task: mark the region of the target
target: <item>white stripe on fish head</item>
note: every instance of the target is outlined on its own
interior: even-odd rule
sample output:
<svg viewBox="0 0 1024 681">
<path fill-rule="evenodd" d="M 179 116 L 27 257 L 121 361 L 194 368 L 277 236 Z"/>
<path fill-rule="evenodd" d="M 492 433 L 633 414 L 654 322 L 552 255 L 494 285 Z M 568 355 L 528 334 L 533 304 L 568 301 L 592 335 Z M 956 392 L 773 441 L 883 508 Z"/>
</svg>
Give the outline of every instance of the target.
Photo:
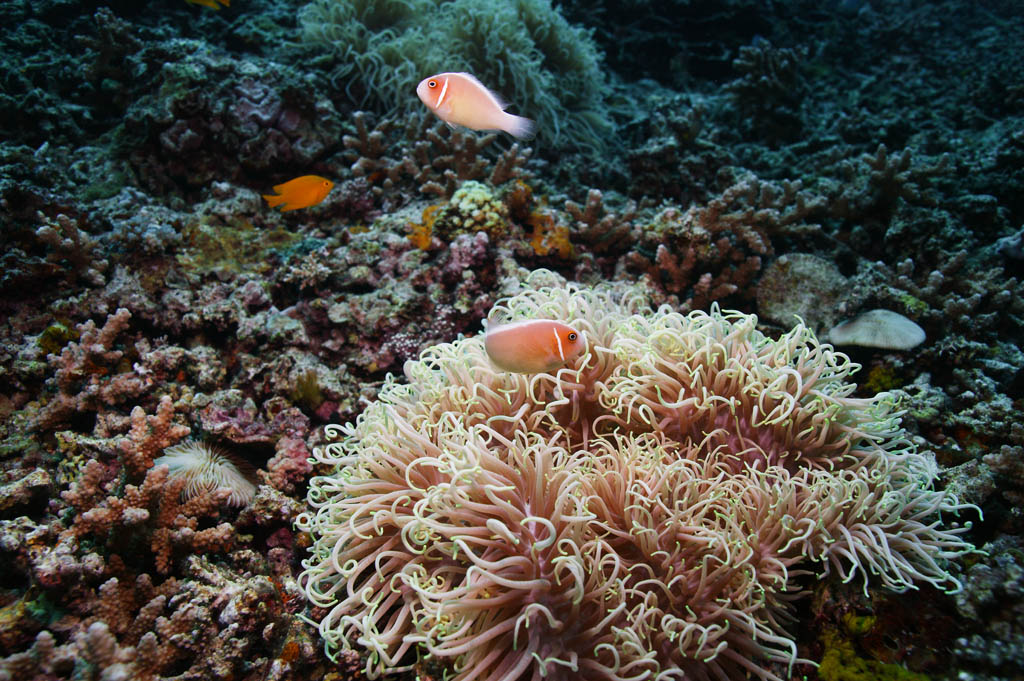
<svg viewBox="0 0 1024 681">
<path fill-rule="evenodd" d="M 440 94 L 435 105 L 435 108 L 440 108 L 446 96 L 448 90 L 450 78 L 445 78 Z"/>
<path fill-rule="evenodd" d="M 559 336 L 557 328 L 552 327 L 552 329 L 556 342 L 560 359 L 564 362 L 566 359 L 561 340 Z"/>
</svg>

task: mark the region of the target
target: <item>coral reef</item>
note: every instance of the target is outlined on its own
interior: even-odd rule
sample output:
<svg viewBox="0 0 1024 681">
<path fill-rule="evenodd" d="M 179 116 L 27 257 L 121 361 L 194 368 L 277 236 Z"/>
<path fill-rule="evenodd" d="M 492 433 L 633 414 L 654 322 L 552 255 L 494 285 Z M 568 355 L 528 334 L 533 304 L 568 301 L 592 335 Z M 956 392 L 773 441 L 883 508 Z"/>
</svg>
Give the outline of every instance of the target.
<svg viewBox="0 0 1024 681">
<path fill-rule="evenodd" d="M 947 561 L 972 549 L 961 537 L 967 527 L 939 524 L 939 515 L 963 509 L 949 494 L 928 489 L 936 476 L 933 460 L 915 450 L 899 427 L 890 395 L 851 399 L 851 363 L 800 325 L 775 341 L 755 331 L 753 318 L 738 313 L 651 311 L 638 291 L 542 285 L 550 276 L 535 271 L 520 294 L 499 304 L 503 320 L 550 316 L 571 323 L 587 336 L 588 351 L 555 374 L 514 375 L 491 368 L 479 337 L 433 347 L 404 368 L 408 384 L 390 380 L 354 425 L 332 430 L 341 439 L 315 451 L 315 459 L 335 470 L 313 479 L 308 500 L 315 511 L 298 519 L 315 540 L 302 580 L 329 651 L 365 648 L 367 675 L 408 668 L 422 655 L 447 662 L 459 678 L 631 678 L 636 674 L 682 678 L 782 678 L 800 657 L 787 630 L 795 601 L 805 593 L 802 575 L 838 573 L 846 582 L 859 575 L 898 590 L 921 582 L 958 589 Z"/>
<path fill-rule="evenodd" d="M 778 676 L 855 678 L 925 674 L 935 681 L 1008 681 L 1022 676 L 1020 642 L 1024 361 L 1024 288 L 1018 275 L 1024 214 L 1024 31 L 1016 2 L 662 0 L 481 2 L 238 1 L 215 12 L 195 4 L 13 0 L 1 3 L 0 190 L 0 562 L 0 679 L 356 679 L 365 677 L 367 655 L 343 650 L 332 663 L 308 618 L 322 619 L 295 581 L 312 538 L 291 524 L 305 508 L 310 477 L 332 472 L 309 458 L 324 442 L 326 424 L 355 420 L 426 348 L 478 335 L 497 299 L 519 293 L 530 271 L 545 267 L 580 285 L 636 286 L 675 312 L 733 307 L 774 342 L 788 337 L 796 315 L 817 334 L 875 307 L 900 313 L 924 329 L 926 341 L 908 350 L 848 346 L 850 400 L 889 391 L 905 411 L 901 426 L 922 456 L 936 458 L 936 487 L 984 511 L 960 538 L 986 550 L 966 558 L 955 597 L 919 580 L 912 595 L 893 594 L 874 576 L 844 584 L 836 566 L 785 556 L 825 579 L 788 573 L 792 591 L 766 590 L 780 602 L 752 608 L 750 618 L 776 612 L 770 631 L 796 645 L 798 659 L 775 639 L 758 640 L 773 654 L 748 657 Z M 500 134 L 448 129 L 414 97 L 419 69 L 470 69 L 541 127 L 528 148 Z M 239 508 L 215 490 L 186 500 L 155 460 L 188 438 L 224 451 L 253 472 L 254 494 Z M 324 176 L 336 185 L 320 206 L 281 215 L 259 198 L 275 185 L 306 173 Z M 433 657 L 397 678 L 441 678 L 454 661 Z M 634 418 L 622 434 L 634 442 L 650 428 Z M 355 7 L 365 22 L 331 23 Z M 637 598 L 630 616 L 655 612 Z M 584 472 L 557 470 L 555 483 Z M 555 384 L 536 378 L 537 396 Z M 693 675 L 712 667 L 689 659 Z"/>
<path fill-rule="evenodd" d="M 310 646 L 292 616 L 300 604 L 286 560 L 275 569 L 245 545 L 253 539 L 238 534 L 238 521 L 213 523 L 229 509 L 230 489 L 207 489 L 184 499 L 185 477 L 169 478 L 167 465 L 154 466 L 154 458 L 191 430 L 178 422 L 174 401 L 165 395 L 152 415 L 135 406 L 126 436 L 109 438 L 75 438 L 68 432 L 65 448 L 68 466 L 59 473 L 74 480 L 59 498 L 48 502 L 56 517 L 46 524 L 24 517 L 3 521 L 1 550 L 17 576 L 33 584 L 18 607 L 13 637 L 4 642 L 5 652 L 30 642 L 28 649 L 0 659 L 0 675 L 51 675 L 56 678 L 124 678 L 157 679 L 188 669 L 189 678 L 225 678 L 282 653 L 279 647 L 289 641 Z M 249 527 L 285 531 L 297 508 L 262 491 L 250 504 Z M 211 562 L 230 551 L 231 568 Z"/>
</svg>

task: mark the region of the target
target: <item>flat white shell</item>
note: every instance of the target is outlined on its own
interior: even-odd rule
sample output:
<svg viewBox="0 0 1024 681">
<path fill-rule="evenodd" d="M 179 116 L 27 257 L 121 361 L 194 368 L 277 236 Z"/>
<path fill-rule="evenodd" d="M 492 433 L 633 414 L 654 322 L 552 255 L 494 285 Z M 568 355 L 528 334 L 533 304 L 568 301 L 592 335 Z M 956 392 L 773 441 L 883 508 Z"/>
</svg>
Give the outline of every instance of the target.
<svg viewBox="0 0 1024 681">
<path fill-rule="evenodd" d="M 829 333 L 829 340 L 835 345 L 854 345 L 894 350 L 908 350 L 922 343 L 925 339 L 925 331 L 912 320 L 898 313 L 884 309 L 873 309 L 833 327 Z"/>
</svg>

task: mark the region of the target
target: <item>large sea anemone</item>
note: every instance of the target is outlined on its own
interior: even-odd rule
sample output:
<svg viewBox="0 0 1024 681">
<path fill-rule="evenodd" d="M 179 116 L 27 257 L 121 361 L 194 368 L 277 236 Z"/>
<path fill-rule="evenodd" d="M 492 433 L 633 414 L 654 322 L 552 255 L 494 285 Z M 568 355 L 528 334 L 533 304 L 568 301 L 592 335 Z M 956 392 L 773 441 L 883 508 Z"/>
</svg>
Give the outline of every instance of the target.
<svg viewBox="0 0 1024 681">
<path fill-rule="evenodd" d="M 405 366 L 405 382 L 391 379 L 355 424 L 330 430 L 338 440 L 315 452 L 335 473 L 315 478 L 308 497 L 313 510 L 299 521 L 315 539 L 302 579 L 330 653 L 346 647 L 365 651 L 368 676 L 408 667 L 425 656 L 452 669 L 456 679 L 673 679 L 780 678 L 799 657 L 787 626 L 810 577 L 836 572 L 847 580 L 861 575 L 898 590 L 922 581 L 954 590 L 947 562 L 968 550 L 961 526 L 941 527 L 939 513 L 962 508 L 947 493 L 932 490 L 935 464 L 906 439 L 891 395 L 854 399 L 849 377 L 856 366 L 801 325 L 775 341 L 756 330 L 754 316 L 716 310 L 680 315 L 666 306 L 654 311 L 638 291 L 537 285 L 548 273 L 535 273 L 522 293 L 503 302 L 494 314 L 509 321 L 539 317 L 564 320 L 587 334 L 589 350 L 555 374 L 521 375 L 497 371 L 488 361 L 481 336 L 436 346 Z"/>
</svg>

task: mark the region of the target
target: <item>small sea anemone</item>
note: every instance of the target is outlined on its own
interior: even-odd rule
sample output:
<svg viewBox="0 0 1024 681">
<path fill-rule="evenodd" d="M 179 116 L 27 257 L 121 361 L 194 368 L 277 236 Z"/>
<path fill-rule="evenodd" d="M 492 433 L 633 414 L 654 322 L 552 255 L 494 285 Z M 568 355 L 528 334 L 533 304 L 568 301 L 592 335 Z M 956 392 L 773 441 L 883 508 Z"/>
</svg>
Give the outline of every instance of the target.
<svg viewBox="0 0 1024 681">
<path fill-rule="evenodd" d="M 337 440 L 313 454 L 335 471 L 311 481 L 308 512 L 296 521 L 315 538 L 301 581 L 309 599 L 322 612 L 319 628 L 331 656 L 340 648 L 364 648 L 368 677 L 412 667 L 420 656 L 446 663 L 456 680 L 524 681 L 787 679 L 799 655 L 789 630 L 795 600 L 807 594 L 808 581 L 833 572 L 848 581 L 859 575 L 900 591 L 920 582 L 957 590 L 947 563 L 972 548 L 961 538 L 965 525 L 944 526 L 941 515 L 963 509 L 950 494 L 930 489 L 937 472 L 933 459 L 917 452 L 901 428 L 893 396 L 855 399 L 849 377 L 858 367 L 801 325 L 773 340 L 757 330 L 755 317 L 716 309 L 683 315 L 666 306 L 653 311 L 639 290 L 542 285 L 539 271 L 524 283 L 524 292 L 496 306 L 491 319 L 555 318 L 586 334 L 588 350 L 554 373 L 516 374 L 496 370 L 486 356 L 483 336 L 435 346 L 405 365 L 405 383 L 391 377 L 354 425 L 326 429 Z"/>
<path fill-rule="evenodd" d="M 223 450 L 204 442 L 190 439 L 166 448 L 162 456 L 154 460 L 154 465 L 167 465 L 169 469 L 169 479 L 184 477 L 187 482 L 182 494 L 186 499 L 221 488 L 227 488 L 232 491 L 227 500 L 231 506 L 245 506 L 250 503 L 256 492 L 249 465 Z"/>
</svg>

